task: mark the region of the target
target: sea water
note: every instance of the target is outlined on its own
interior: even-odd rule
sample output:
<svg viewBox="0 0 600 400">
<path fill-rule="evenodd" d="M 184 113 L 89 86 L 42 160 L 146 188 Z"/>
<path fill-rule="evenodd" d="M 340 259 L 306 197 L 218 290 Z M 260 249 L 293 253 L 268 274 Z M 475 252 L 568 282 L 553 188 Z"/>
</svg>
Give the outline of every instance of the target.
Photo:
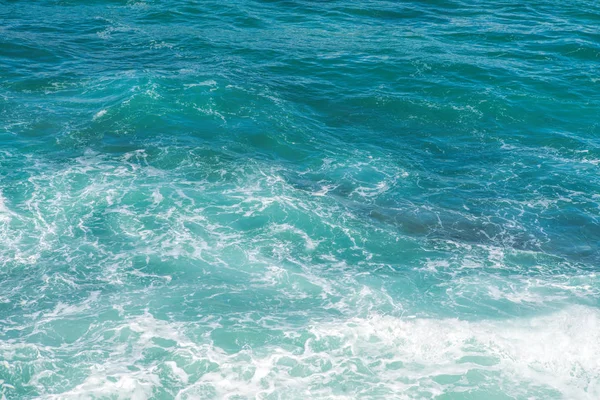
<svg viewBox="0 0 600 400">
<path fill-rule="evenodd" d="M 0 397 L 10 399 L 599 399 L 600 391 L 600 4 L 596 1 L 545 0 L 323 1 L 292 0 L 176 1 L 62 0 L 0 1 Z"/>
</svg>

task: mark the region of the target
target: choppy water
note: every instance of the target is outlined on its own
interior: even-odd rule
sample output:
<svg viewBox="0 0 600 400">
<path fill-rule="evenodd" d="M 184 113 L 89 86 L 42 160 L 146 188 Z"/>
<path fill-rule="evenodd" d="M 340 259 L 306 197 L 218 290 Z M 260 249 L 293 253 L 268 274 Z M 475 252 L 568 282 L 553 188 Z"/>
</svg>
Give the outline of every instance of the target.
<svg viewBox="0 0 600 400">
<path fill-rule="evenodd" d="M 599 399 L 600 390 L 600 4 L 596 1 L 296 1 L 0 1 L 0 390 L 7 399 L 212 399 L 402 398 L 411 399 Z"/>
</svg>

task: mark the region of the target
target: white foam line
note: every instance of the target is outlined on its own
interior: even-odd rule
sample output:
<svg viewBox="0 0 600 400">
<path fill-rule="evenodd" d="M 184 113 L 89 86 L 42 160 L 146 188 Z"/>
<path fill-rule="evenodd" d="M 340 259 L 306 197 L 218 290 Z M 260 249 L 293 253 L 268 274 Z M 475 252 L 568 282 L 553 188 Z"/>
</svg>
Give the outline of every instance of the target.
<svg viewBox="0 0 600 400">
<path fill-rule="evenodd" d="M 115 345 L 114 351 L 104 364 L 91 366 L 87 379 L 70 391 L 45 397 L 51 399 L 78 399 L 99 396 L 139 399 L 149 398 L 161 387 L 179 387 L 176 399 L 249 397 L 260 398 L 271 395 L 280 398 L 353 398 L 382 393 L 388 398 L 420 398 L 460 392 L 473 388 L 501 390 L 508 396 L 519 398 L 541 398 L 555 392 L 565 398 L 595 400 L 600 398 L 600 311 L 594 308 L 577 306 L 552 314 L 531 318 L 471 322 L 454 319 L 406 319 L 375 314 L 367 318 L 353 318 L 319 322 L 300 328 L 273 321 L 290 338 L 307 337 L 303 348 L 280 347 L 276 342 L 254 349 L 247 347 L 231 355 L 214 346 L 210 332 L 192 340 L 186 333 L 198 325 L 158 320 L 149 314 L 136 317 L 117 328 L 114 337 L 127 333 L 128 340 Z M 150 364 L 144 359 L 146 350 L 155 347 L 157 337 L 175 343 L 166 359 L 155 359 Z M 4 344 L 3 355 L 15 344 Z M 485 386 L 479 386 L 476 381 L 485 377 Z M 197 372 L 199 364 L 206 365 L 203 372 Z M 206 320 L 213 328 L 224 327 Z M 341 393 L 340 388 L 346 386 L 347 392 Z M 239 322 L 253 323 L 251 319 Z"/>
</svg>

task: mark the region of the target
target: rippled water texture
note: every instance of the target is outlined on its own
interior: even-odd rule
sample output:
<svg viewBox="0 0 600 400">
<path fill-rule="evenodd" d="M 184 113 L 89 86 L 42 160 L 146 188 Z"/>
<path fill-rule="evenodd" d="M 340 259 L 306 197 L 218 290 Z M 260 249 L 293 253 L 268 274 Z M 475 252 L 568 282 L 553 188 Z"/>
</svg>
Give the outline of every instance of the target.
<svg viewBox="0 0 600 400">
<path fill-rule="evenodd" d="M 588 0 L 478 1 L 188 1 L 0 1 L 0 391 L 6 399 L 393 399 L 600 399 L 600 2 Z"/>
</svg>

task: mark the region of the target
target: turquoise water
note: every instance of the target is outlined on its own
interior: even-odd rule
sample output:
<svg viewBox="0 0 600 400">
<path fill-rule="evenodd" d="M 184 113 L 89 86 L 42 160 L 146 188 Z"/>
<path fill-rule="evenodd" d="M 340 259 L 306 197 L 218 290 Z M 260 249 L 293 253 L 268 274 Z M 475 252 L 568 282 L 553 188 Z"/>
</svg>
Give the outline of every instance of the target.
<svg viewBox="0 0 600 400">
<path fill-rule="evenodd" d="M 0 391 L 6 399 L 356 399 L 599 399 L 600 391 L 600 4 L 596 1 L 320 1 L 14 1 L 0 0 Z"/>
</svg>

